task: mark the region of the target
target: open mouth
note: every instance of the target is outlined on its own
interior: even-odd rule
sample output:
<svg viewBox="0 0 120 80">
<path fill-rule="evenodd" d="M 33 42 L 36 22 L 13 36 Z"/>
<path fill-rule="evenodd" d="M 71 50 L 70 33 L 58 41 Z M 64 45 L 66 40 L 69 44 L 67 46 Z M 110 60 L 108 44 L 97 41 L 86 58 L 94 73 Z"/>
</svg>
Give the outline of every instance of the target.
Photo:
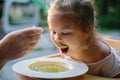
<svg viewBox="0 0 120 80">
<path fill-rule="evenodd" d="M 61 53 L 66 54 L 68 52 L 68 48 L 60 48 Z"/>
<path fill-rule="evenodd" d="M 61 53 L 66 54 L 67 53 L 69 48 L 67 48 L 69 47 L 65 45 L 61 45 L 57 44 L 56 46 L 58 47 Z"/>
</svg>

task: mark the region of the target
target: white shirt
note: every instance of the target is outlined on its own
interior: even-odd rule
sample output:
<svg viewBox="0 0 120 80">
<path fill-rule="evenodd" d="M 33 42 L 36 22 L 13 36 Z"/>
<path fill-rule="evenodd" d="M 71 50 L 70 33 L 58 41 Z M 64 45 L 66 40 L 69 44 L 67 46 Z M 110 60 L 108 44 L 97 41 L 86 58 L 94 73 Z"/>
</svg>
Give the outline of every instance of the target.
<svg viewBox="0 0 120 80">
<path fill-rule="evenodd" d="M 88 73 L 100 76 L 106 77 L 110 77 L 110 78 L 114 77 L 120 73 L 120 54 L 119 56 L 120 53 L 119 53 L 114 49 L 111 47 L 111 51 L 110 55 L 109 55 L 103 59 L 97 62 L 93 63 L 87 64 L 89 68 Z"/>
<path fill-rule="evenodd" d="M 111 52 L 110 55 L 109 55 L 103 59 L 97 62 L 93 63 L 91 63 L 87 64 L 89 68 L 88 72 L 87 73 L 99 76 L 112 78 L 113 77 L 114 77 L 120 73 L 120 53 L 117 52 L 114 48 L 110 47 L 111 48 Z M 73 59 L 68 56 L 65 56 L 66 60 L 67 59 L 75 61 Z M 79 62 L 78 60 L 77 62 Z"/>
</svg>

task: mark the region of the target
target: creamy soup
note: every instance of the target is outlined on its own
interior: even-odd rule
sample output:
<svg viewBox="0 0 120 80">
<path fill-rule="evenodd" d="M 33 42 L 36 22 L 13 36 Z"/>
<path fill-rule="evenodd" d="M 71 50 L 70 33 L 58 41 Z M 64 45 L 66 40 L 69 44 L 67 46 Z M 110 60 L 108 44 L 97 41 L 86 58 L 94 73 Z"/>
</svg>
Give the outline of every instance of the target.
<svg viewBox="0 0 120 80">
<path fill-rule="evenodd" d="M 29 65 L 29 68 L 32 70 L 42 72 L 53 72 L 51 73 L 58 72 L 62 72 L 70 70 L 68 67 L 69 66 L 65 64 L 67 63 L 61 62 L 47 61 L 38 61 L 40 62 L 36 62 Z"/>
</svg>

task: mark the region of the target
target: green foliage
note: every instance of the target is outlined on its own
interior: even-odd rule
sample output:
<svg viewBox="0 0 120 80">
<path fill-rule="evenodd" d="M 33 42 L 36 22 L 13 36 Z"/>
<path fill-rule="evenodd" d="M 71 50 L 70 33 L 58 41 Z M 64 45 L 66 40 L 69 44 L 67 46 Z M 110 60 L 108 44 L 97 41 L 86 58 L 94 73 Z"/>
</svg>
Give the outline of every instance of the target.
<svg viewBox="0 0 120 80">
<path fill-rule="evenodd" d="M 120 22 L 118 17 L 109 15 L 103 15 L 105 16 L 101 16 L 99 20 L 99 25 L 103 28 L 111 30 L 114 29 L 120 29 Z"/>
<path fill-rule="evenodd" d="M 43 13 L 45 12 L 41 10 L 40 13 L 41 19 L 38 25 L 44 27 L 48 26 L 47 21 L 47 13 Z"/>
<path fill-rule="evenodd" d="M 94 0 L 95 2 L 95 6 L 96 4 L 98 14 L 97 14 L 99 25 L 101 28 L 102 29 L 106 29 L 110 30 L 117 29 L 118 30 L 119 29 L 120 31 L 120 7 L 119 3 L 120 5 L 120 0 Z"/>
<path fill-rule="evenodd" d="M 46 8 L 47 10 L 45 0 L 31 0 L 32 2 L 40 8 L 45 12 L 46 12 Z"/>
<path fill-rule="evenodd" d="M 39 26 L 44 27 L 48 26 L 47 21 L 47 11 L 46 0 L 31 0 L 31 2 L 32 2 L 37 6 L 40 8 L 40 14 L 41 18 L 40 16 L 40 21 L 38 25 Z"/>
</svg>

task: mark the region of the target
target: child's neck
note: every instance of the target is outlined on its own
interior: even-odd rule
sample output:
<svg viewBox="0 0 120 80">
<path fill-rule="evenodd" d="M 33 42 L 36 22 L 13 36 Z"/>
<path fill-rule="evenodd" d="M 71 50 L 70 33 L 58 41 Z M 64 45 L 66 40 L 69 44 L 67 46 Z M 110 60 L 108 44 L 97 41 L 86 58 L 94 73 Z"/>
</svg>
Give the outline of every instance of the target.
<svg viewBox="0 0 120 80">
<path fill-rule="evenodd" d="M 98 61 L 104 58 L 110 54 L 109 48 L 106 44 L 99 40 L 95 40 L 97 41 L 94 41 L 90 44 L 86 50 L 80 50 L 78 53 L 71 55 L 72 58 L 76 60 L 80 60 L 86 63 L 90 63 Z"/>
</svg>

